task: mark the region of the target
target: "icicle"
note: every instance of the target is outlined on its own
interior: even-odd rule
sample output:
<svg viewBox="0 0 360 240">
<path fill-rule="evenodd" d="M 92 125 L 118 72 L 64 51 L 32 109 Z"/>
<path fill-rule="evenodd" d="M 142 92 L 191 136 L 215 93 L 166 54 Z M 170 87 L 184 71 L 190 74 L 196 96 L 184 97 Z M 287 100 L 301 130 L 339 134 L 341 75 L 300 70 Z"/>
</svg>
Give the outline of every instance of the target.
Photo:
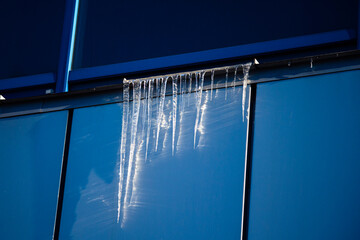
<svg viewBox="0 0 360 240">
<path fill-rule="evenodd" d="M 186 74 L 182 74 L 180 77 L 180 82 L 182 87 L 180 87 L 180 91 L 179 92 L 180 94 L 184 94 L 186 90 Z"/>
<path fill-rule="evenodd" d="M 243 122 L 244 120 L 245 103 L 246 99 L 246 90 L 248 82 L 248 77 L 250 68 L 252 64 L 250 63 L 248 63 L 243 65 L 242 64 L 244 77 L 243 82 L 243 86 L 242 103 L 242 112 Z"/>
<path fill-rule="evenodd" d="M 189 76 L 189 89 L 188 93 L 191 93 L 192 89 L 192 73 L 190 73 Z"/>
<path fill-rule="evenodd" d="M 229 68 L 226 68 L 226 72 L 225 85 L 225 101 L 227 98 L 227 90 L 228 76 Z"/>
<path fill-rule="evenodd" d="M 181 111 L 184 111 L 185 103 L 184 99 L 184 95 L 186 92 L 186 87 L 187 89 L 186 82 L 187 84 L 186 79 L 187 74 L 184 74 L 182 80 L 183 81 L 182 84 L 183 88 L 182 86 L 181 97 Z"/>
<path fill-rule="evenodd" d="M 142 98 L 145 98 L 146 100 L 146 85 L 147 81 L 143 80 L 141 81 L 143 84 L 143 89 Z"/>
<path fill-rule="evenodd" d="M 246 118 L 248 122 L 249 121 L 250 107 L 250 99 L 251 97 L 249 93 L 248 101 L 247 114 Z M 250 84 L 249 91 L 251 91 L 251 86 Z"/>
<path fill-rule="evenodd" d="M 152 115 L 152 105 L 153 91 L 153 87 L 154 79 L 150 79 L 148 83 L 148 92 L 147 109 L 147 134 L 145 154 L 145 161 L 147 161 L 148 149 L 150 134 L 151 125 Z"/>
<path fill-rule="evenodd" d="M 175 143 L 176 125 L 177 103 L 177 91 L 178 93 L 177 81 L 179 76 L 177 75 L 173 77 L 172 78 L 172 91 L 173 93 L 172 98 L 173 102 L 172 107 L 173 111 L 172 120 L 173 125 L 172 128 L 172 155 L 174 155 L 175 151 Z M 180 90 L 181 88 L 181 75 L 180 77 Z"/>
<path fill-rule="evenodd" d="M 183 77 L 183 81 L 182 85 L 183 85 L 181 93 L 182 94 L 186 93 L 186 87 L 187 89 L 186 83 L 187 85 L 187 79 L 186 81 L 187 74 L 182 75 L 185 77 Z"/>
<path fill-rule="evenodd" d="M 157 131 L 155 147 L 155 151 L 157 151 L 158 147 L 159 136 L 161 124 L 161 122 L 163 118 L 163 112 L 165 99 L 166 89 L 166 85 L 168 78 L 168 76 L 164 81 L 164 78 L 161 79 L 161 85 L 160 102 L 158 111 L 157 122 Z"/>
<path fill-rule="evenodd" d="M 141 106 L 140 102 L 142 98 L 142 88 L 141 81 L 138 81 L 138 89 L 139 87 L 138 91 L 139 97 L 138 96 L 139 104 L 139 110 Z M 134 93 L 134 92 L 136 88 L 135 84 L 136 85 L 137 84 L 136 81 L 132 84 L 134 85 L 133 92 L 133 102 L 138 99 L 136 97 Z M 140 109 L 139 111 L 139 116 L 140 114 Z"/>
<path fill-rule="evenodd" d="M 195 90 L 197 93 L 199 89 L 198 88 L 198 75 L 201 74 L 197 72 L 195 75 Z"/>
<path fill-rule="evenodd" d="M 156 101 L 156 115 L 159 116 L 160 102 L 160 89 L 161 91 L 160 82 L 160 78 L 156 78 L 154 81 L 154 91 L 153 93 L 155 98 L 157 98 Z M 156 129 L 154 129 L 153 139 L 155 142 L 157 134 L 156 133 Z M 156 121 L 156 125 L 157 127 L 157 123 Z"/>
<path fill-rule="evenodd" d="M 313 68 L 313 58 L 311 58 L 310 64 L 310 68 Z"/>
<path fill-rule="evenodd" d="M 201 75 L 199 92 L 196 97 L 197 97 L 196 108 L 197 106 L 197 113 L 195 122 L 194 133 L 194 150 L 196 146 L 196 137 L 198 128 L 199 120 L 199 116 L 201 107 L 202 95 L 204 79 L 206 72 L 204 71 L 205 72 L 201 72 Z"/>
<path fill-rule="evenodd" d="M 202 137 L 204 133 L 205 128 L 204 123 L 205 115 L 207 107 L 208 97 L 209 93 L 207 91 L 204 93 L 203 94 L 201 108 L 200 107 L 201 111 L 199 118 L 199 122 L 198 127 L 199 136 L 198 147 L 202 145 L 201 144 L 205 139 Z"/>
<path fill-rule="evenodd" d="M 160 100 L 160 89 L 161 91 L 160 82 L 160 78 L 157 78 L 156 81 L 156 98 L 157 96 Z"/>
<path fill-rule="evenodd" d="M 234 72 L 234 78 L 233 83 L 233 87 L 235 90 L 235 86 L 237 75 L 238 66 L 236 66 Z"/>
<path fill-rule="evenodd" d="M 190 73 L 188 74 L 189 78 L 188 93 L 188 94 L 191 93 L 192 81 L 192 74 Z M 189 97 L 187 97 L 187 106 L 189 106 L 190 102 Z"/>
<path fill-rule="evenodd" d="M 145 83 L 143 85 L 143 93 L 142 93 L 144 100 L 143 99 L 143 104 L 141 104 L 142 109 L 142 113 L 141 117 L 142 121 L 141 120 L 142 128 L 142 132 L 141 136 L 142 140 L 145 136 L 145 128 L 146 118 L 147 105 L 148 97 L 147 99 L 146 83 L 149 82 L 144 80 L 141 82 Z"/>
<path fill-rule="evenodd" d="M 134 81 L 133 84 L 133 107 L 132 120 L 130 141 L 130 148 L 128 164 L 127 172 L 127 176 L 125 192 L 125 202 L 129 203 L 130 201 L 130 196 L 132 189 L 128 186 L 130 186 L 131 176 L 133 166 L 134 156 L 136 146 L 137 132 L 139 116 L 140 108 L 141 87 L 141 83 L 138 81 Z"/>
<path fill-rule="evenodd" d="M 124 81 L 123 88 L 123 109 L 122 124 L 121 141 L 120 152 L 119 173 L 118 197 L 117 221 L 117 223 L 119 223 L 122 205 L 121 206 L 122 198 L 122 189 L 124 177 L 124 169 L 126 153 L 126 148 L 127 132 L 128 128 L 129 110 L 129 83 L 125 82 Z"/>
<path fill-rule="evenodd" d="M 211 73 L 211 98 L 210 99 L 212 100 L 213 89 L 214 81 L 215 70 L 212 70 Z"/>
<path fill-rule="evenodd" d="M 180 105 L 178 113 L 179 117 L 179 122 L 177 119 L 176 123 L 177 121 L 176 127 L 178 130 L 177 140 L 174 142 L 176 143 L 174 149 L 175 147 L 175 151 L 174 152 L 178 151 L 180 142 L 181 134 L 182 136 L 183 120 L 183 114 L 185 110 L 185 101 L 186 99 L 189 100 L 189 96 L 185 94 L 188 88 L 187 85 L 187 81 L 186 79 L 188 74 L 184 74 L 184 76 L 182 79 L 183 83 L 182 84 L 182 92 L 180 89 L 181 95 L 180 93 L 179 105 L 178 103 L 179 107 Z M 188 101 L 187 101 L 188 103 L 190 102 Z"/>
</svg>

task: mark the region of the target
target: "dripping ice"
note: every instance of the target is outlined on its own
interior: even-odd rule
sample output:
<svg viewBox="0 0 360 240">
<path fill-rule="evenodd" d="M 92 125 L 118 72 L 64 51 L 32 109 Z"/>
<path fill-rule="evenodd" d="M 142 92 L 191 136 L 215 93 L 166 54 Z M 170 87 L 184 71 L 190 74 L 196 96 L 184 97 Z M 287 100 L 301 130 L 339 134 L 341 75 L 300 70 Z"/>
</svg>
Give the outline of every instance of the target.
<svg viewBox="0 0 360 240">
<path fill-rule="evenodd" d="M 160 143 L 164 130 L 164 121 L 166 121 L 168 128 L 172 128 L 171 135 L 171 149 L 172 155 L 176 155 L 177 149 L 182 129 L 182 122 L 185 110 L 185 95 L 187 100 L 187 106 L 189 106 L 190 93 L 195 92 L 195 119 L 193 131 L 193 146 L 195 150 L 199 145 L 199 137 L 203 135 L 202 131 L 206 106 L 207 102 L 213 100 L 213 91 L 216 87 L 215 78 L 218 69 L 211 69 L 206 71 L 192 72 L 153 78 L 128 81 L 124 79 L 123 90 L 123 114 L 122 119 L 121 142 L 119 152 L 118 175 L 118 191 L 117 222 L 123 224 L 126 218 L 127 209 L 132 203 L 136 172 L 140 161 L 138 156 L 143 154 L 141 158 L 146 162 L 152 161 L 150 153 L 161 152 L 163 148 L 158 147 L 166 142 Z M 232 67 L 221 68 L 225 71 L 225 98 L 227 98 L 227 89 L 229 85 L 235 88 L 239 79 L 240 81 L 239 69 L 243 69 L 242 90 L 242 117 L 244 122 L 248 80 L 251 63 Z M 170 95 L 171 101 L 170 106 L 165 105 L 166 94 Z M 205 77 L 210 80 L 210 87 L 204 88 Z M 169 107 L 171 108 L 171 114 L 166 116 L 164 111 Z M 208 91 L 204 97 L 204 91 Z M 153 143 L 150 139 L 154 139 Z"/>
<path fill-rule="evenodd" d="M 203 86 L 205 74 L 206 72 L 204 71 L 200 73 L 195 74 L 200 76 L 200 85 L 196 87 L 199 89 L 196 89 L 197 94 L 196 109 L 196 117 L 194 129 L 194 150 L 196 146 L 196 138 L 198 130 L 199 120 L 200 111 L 201 107 L 202 98 Z"/>
<path fill-rule="evenodd" d="M 163 118 L 164 112 L 164 107 L 166 90 L 166 86 L 168 78 L 164 79 L 165 78 L 161 78 L 161 83 L 160 100 L 158 110 L 158 115 L 156 120 L 157 124 L 157 130 L 155 146 L 155 151 L 159 150 L 158 149 L 159 137 L 160 132 L 161 122 Z M 159 88 L 159 86 L 156 87 Z"/>
<path fill-rule="evenodd" d="M 176 76 L 172 78 L 172 100 L 172 111 L 173 109 L 172 116 L 172 155 L 174 155 L 175 149 L 175 135 L 176 131 L 177 115 L 177 96 L 178 90 L 177 83 L 179 76 Z M 180 77 L 180 92 L 181 90 L 181 82 L 182 84 L 181 75 Z"/>
<path fill-rule="evenodd" d="M 149 144 L 150 134 L 152 115 L 152 107 L 153 89 L 154 79 L 150 79 L 148 85 L 147 105 L 147 124 L 146 141 L 145 157 L 145 161 L 147 161 L 148 149 Z"/>
<path fill-rule="evenodd" d="M 246 92 L 248 81 L 248 77 L 250 68 L 252 64 L 253 63 L 248 63 L 243 65 L 243 72 L 244 76 L 243 81 L 243 85 L 242 102 L 242 113 L 243 123 L 244 121 L 244 116 L 245 106 L 246 96 L 247 90 Z M 249 103 L 248 103 L 249 105 L 251 104 Z"/>
</svg>

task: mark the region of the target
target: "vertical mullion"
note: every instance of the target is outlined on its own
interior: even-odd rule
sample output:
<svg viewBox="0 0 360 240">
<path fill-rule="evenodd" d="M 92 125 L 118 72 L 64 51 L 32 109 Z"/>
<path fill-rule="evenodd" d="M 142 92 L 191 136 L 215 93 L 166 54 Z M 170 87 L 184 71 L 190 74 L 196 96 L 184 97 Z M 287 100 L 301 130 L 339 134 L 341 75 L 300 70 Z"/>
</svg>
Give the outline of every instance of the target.
<svg viewBox="0 0 360 240">
<path fill-rule="evenodd" d="M 248 240 L 248 235 L 249 211 L 250 190 L 251 172 L 253 144 L 254 119 L 255 110 L 256 98 L 256 92 L 257 84 L 251 84 L 249 88 L 249 99 L 248 104 L 250 104 L 249 109 L 247 126 L 246 147 L 245 155 L 244 174 L 243 194 L 242 209 L 241 236 L 240 240 Z"/>
<path fill-rule="evenodd" d="M 64 193 L 65 187 L 65 183 L 67 167 L 69 153 L 72 124 L 73 118 L 73 113 L 74 109 L 70 109 L 68 113 L 68 117 L 66 131 L 64 148 L 62 164 L 60 178 L 60 182 L 59 186 L 58 197 L 56 213 L 54 228 L 53 236 L 53 240 L 57 240 L 59 239 L 59 235 L 61 218 L 63 202 Z"/>
<path fill-rule="evenodd" d="M 79 0 L 66 0 L 63 28 L 62 35 L 60 50 L 58 66 L 56 80 L 56 93 L 63 92 L 68 92 L 68 85 L 69 71 L 71 70 L 73 57 L 75 39 L 78 11 L 79 4 Z"/>
</svg>

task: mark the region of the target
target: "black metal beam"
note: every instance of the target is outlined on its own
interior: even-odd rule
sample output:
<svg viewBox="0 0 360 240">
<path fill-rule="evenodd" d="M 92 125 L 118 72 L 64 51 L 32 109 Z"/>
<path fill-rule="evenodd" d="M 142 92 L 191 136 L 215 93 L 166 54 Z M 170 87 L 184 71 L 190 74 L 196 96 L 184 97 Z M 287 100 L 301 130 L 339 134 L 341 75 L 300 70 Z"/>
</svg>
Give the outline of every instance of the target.
<svg viewBox="0 0 360 240">
<path fill-rule="evenodd" d="M 65 184 L 67 167 L 69 152 L 70 142 L 72 125 L 73 117 L 73 109 L 68 110 L 68 117 L 67 121 L 66 134 L 65 139 L 63 156 L 61 172 L 60 177 L 60 181 L 59 188 L 57 205 L 55 223 L 54 225 L 53 240 L 58 240 L 59 238 L 60 227 L 62 211 L 65 186 Z"/>
</svg>

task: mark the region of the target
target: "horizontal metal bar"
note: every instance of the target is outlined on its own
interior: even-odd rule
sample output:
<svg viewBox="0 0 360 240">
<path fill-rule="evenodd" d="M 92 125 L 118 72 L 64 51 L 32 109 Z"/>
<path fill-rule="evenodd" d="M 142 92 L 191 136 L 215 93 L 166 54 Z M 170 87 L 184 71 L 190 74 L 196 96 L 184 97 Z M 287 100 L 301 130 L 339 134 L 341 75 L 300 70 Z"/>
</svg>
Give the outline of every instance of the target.
<svg viewBox="0 0 360 240">
<path fill-rule="evenodd" d="M 21 99 L 15 99 L 0 101 L 0 118 L 7 118 L 17 116 L 36 114 L 40 113 L 60 111 L 68 109 L 98 106 L 122 102 L 122 97 L 118 95 L 122 89 L 122 84 L 92 89 L 84 90 L 77 92 L 73 92 L 54 94 L 38 97 L 33 97 Z M 360 70 L 360 65 L 354 65 L 352 66 L 334 68 L 327 70 L 316 71 L 293 75 L 287 75 L 286 77 L 249 80 L 248 85 L 260 83 L 292 79 L 296 78 L 314 76 L 326 74 L 330 74 L 349 71 Z M 215 84 L 214 89 L 218 89 L 225 88 L 225 83 Z M 204 86 L 203 91 L 211 90 L 211 86 Z M 242 81 L 235 83 L 235 86 L 242 86 Z M 254 76 L 250 73 L 250 77 Z M 173 93 L 169 93 L 168 95 Z"/>
<path fill-rule="evenodd" d="M 209 68 L 205 69 L 190 71 L 182 72 L 171 74 L 160 75 L 147 77 L 143 78 L 129 79 L 129 80 L 124 78 L 123 82 L 129 82 L 147 80 L 149 79 L 164 78 L 176 76 L 180 76 L 192 74 L 196 74 L 202 72 L 220 71 L 233 70 L 237 69 L 242 68 L 244 64 L 238 64 L 236 65 L 227 66 L 221 67 Z"/>
<path fill-rule="evenodd" d="M 54 73 L 44 73 L 46 74 L 41 74 L 28 76 L 20 77 L 5 79 L 1 79 L 0 82 L 0 90 L 7 90 L 25 87 L 29 87 L 41 85 L 51 84 L 55 83 Z"/>
<path fill-rule="evenodd" d="M 260 54 L 268 53 L 320 45 L 346 41 L 352 40 L 356 38 L 355 32 L 353 30 L 343 29 L 345 30 L 340 30 L 322 33 L 301 36 L 261 42 L 229 47 L 210 50 L 163 57 L 141 60 L 115 64 L 79 69 L 74 70 L 70 72 L 69 81 L 74 82 L 86 80 L 92 80 L 104 77 L 136 73 L 153 70 L 158 70 L 184 66 L 195 64 L 234 59 L 239 57 L 254 56 Z"/>
<path fill-rule="evenodd" d="M 299 73 L 292 74 L 288 72 L 285 77 L 283 74 L 280 76 L 270 76 L 266 74 L 259 79 L 255 77 L 258 70 L 273 72 L 276 69 L 292 69 L 296 66 L 301 66 L 305 64 L 309 64 L 312 58 L 316 67 L 309 72 L 307 71 L 301 71 L 300 75 L 315 75 L 327 73 L 346 71 L 360 69 L 360 50 L 350 50 L 352 51 L 338 52 L 325 54 L 278 61 L 262 63 L 253 66 L 253 68 L 250 72 L 250 76 L 252 80 L 256 80 L 256 82 L 261 82 L 282 80 L 299 76 Z M 108 85 L 74 91 L 63 93 L 59 93 L 37 96 L 28 97 L 13 99 L 8 99 L 5 101 L 0 101 L 0 111 L 2 106 L 10 104 L 17 104 L 31 101 L 59 99 L 63 98 L 74 97 L 81 95 L 92 94 L 107 91 L 118 91 L 122 89 L 122 84 L 115 84 L 113 85 Z M 329 68 L 325 67 L 326 70 L 319 70 L 318 65 L 329 61 L 334 63 L 336 65 Z"/>
</svg>

